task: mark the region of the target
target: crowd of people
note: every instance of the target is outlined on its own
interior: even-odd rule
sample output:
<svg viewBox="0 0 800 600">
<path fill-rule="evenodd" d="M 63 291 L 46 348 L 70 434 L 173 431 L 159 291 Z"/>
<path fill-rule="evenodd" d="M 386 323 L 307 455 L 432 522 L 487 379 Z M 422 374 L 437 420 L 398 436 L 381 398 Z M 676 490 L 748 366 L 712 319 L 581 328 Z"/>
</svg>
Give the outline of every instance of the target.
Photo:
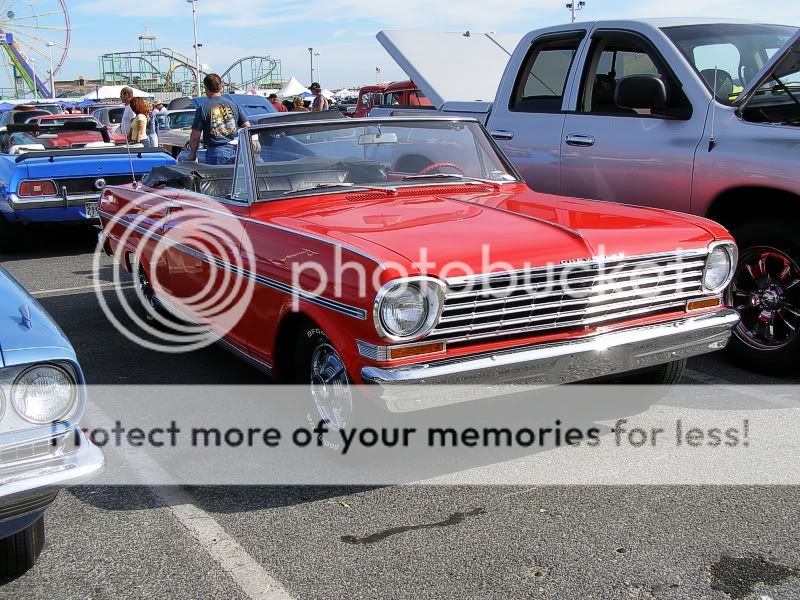
<svg viewBox="0 0 800 600">
<path fill-rule="evenodd" d="M 279 112 L 318 112 L 330 110 L 330 102 L 321 94 L 321 85 L 317 82 L 313 82 L 309 88 L 313 96 L 310 106 L 306 108 L 304 99 L 299 96 L 289 99 L 285 99 L 281 102 L 274 92 L 267 97 L 275 109 Z"/>
<path fill-rule="evenodd" d="M 134 96 L 133 89 L 124 86 L 120 93 L 120 98 L 125 106 L 120 124 L 119 130 L 126 138 L 129 143 L 140 144 L 146 147 L 155 147 L 159 146 L 158 137 L 158 126 L 157 115 L 162 112 L 166 112 L 166 107 L 160 102 L 151 103 L 144 98 Z"/>
<path fill-rule="evenodd" d="M 203 84 L 207 102 L 197 108 L 191 130 L 188 161 L 196 161 L 201 141 L 205 147 L 205 162 L 209 164 L 227 164 L 233 161 L 235 154 L 234 142 L 239 128 L 251 125 L 235 103 L 222 96 L 223 85 L 220 76 L 212 73 L 205 76 Z M 133 90 L 129 87 L 124 87 L 120 93 L 120 98 L 125 106 L 120 124 L 119 130 L 131 144 L 140 144 L 146 147 L 155 147 L 159 145 L 157 115 L 167 110 L 161 102 L 151 103 L 144 98 L 134 96 Z M 305 107 L 305 102 L 302 96 L 280 102 L 276 94 L 270 94 L 268 99 L 278 112 L 318 112 L 330 110 L 330 104 L 322 94 L 320 84 L 314 81 L 309 88 L 313 96 L 309 107 Z"/>
</svg>

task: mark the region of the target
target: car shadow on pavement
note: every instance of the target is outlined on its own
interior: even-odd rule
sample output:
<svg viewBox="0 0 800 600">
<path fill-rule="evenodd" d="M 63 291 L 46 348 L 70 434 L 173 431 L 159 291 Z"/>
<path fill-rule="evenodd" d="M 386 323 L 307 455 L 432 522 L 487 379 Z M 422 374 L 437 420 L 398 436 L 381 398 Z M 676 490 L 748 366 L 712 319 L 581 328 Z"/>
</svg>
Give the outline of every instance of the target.
<svg viewBox="0 0 800 600">
<path fill-rule="evenodd" d="M 93 252 L 97 245 L 98 235 L 101 231 L 99 227 L 95 225 L 56 226 L 34 225 L 27 225 L 22 232 L 18 246 L 11 252 L 0 255 L 0 262 L 8 262 L 20 260 L 51 258 L 82 255 Z"/>
</svg>

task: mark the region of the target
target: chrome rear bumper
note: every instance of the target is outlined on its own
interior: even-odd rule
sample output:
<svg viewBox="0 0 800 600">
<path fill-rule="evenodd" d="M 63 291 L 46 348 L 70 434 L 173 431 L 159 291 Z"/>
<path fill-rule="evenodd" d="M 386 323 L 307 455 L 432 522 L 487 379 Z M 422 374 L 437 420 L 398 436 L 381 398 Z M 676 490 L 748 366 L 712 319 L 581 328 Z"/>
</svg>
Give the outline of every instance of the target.
<svg viewBox="0 0 800 600">
<path fill-rule="evenodd" d="M 393 395 L 389 388 L 393 385 L 426 384 L 501 384 L 544 385 L 570 383 L 649 367 L 710 352 L 724 347 L 739 319 L 737 312 L 732 309 L 725 309 L 716 313 L 684 318 L 677 321 L 638 327 L 561 342 L 518 348 L 501 352 L 461 357 L 423 364 L 417 364 L 392 368 L 366 367 L 360 372 L 364 383 L 381 385 L 384 389 L 384 397 Z"/>
</svg>

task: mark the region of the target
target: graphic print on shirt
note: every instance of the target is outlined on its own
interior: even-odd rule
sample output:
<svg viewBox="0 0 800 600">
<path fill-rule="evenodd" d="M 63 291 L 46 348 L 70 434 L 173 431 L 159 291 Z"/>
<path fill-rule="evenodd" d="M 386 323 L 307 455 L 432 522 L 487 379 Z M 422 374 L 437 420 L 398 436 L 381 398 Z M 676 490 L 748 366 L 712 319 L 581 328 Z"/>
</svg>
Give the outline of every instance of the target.
<svg viewBox="0 0 800 600">
<path fill-rule="evenodd" d="M 212 107 L 211 112 L 211 117 L 210 132 L 211 136 L 221 138 L 234 136 L 236 133 L 236 122 L 233 111 L 229 106 L 220 104 Z"/>
</svg>

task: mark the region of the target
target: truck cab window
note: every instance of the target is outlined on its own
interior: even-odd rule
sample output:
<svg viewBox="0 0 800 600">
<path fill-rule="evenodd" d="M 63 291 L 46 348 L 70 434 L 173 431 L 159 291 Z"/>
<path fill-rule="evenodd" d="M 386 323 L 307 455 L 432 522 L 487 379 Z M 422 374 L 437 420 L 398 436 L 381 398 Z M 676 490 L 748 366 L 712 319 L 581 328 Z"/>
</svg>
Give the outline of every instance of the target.
<svg viewBox="0 0 800 600">
<path fill-rule="evenodd" d="M 618 106 L 615 101 L 616 88 L 623 78 L 638 75 L 656 76 L 664 82 L 667 93 L 667 111 L 687 110 L 688 102 L 670 73 L 664 68 L 661 60 L 649 46 L 635 36 L 615 32 L 607 37 L 601 35 L 594 39 L 583 80 L 583 86 L 581 91 L 580 112 L 597 114 L 639 116 L 650 116 L 650 111 L 643 109 L 634 109 Z"/>
<path fill-rule="evenodd" d="M 561 111 L 563 98 L 572 63 L 581 39 L 573 35 L 568 39 L 544 42 L 533 46 L 523 65 L 509 108 L 511 111 L 538 113 L 552 113 Z"/>
</svg>

